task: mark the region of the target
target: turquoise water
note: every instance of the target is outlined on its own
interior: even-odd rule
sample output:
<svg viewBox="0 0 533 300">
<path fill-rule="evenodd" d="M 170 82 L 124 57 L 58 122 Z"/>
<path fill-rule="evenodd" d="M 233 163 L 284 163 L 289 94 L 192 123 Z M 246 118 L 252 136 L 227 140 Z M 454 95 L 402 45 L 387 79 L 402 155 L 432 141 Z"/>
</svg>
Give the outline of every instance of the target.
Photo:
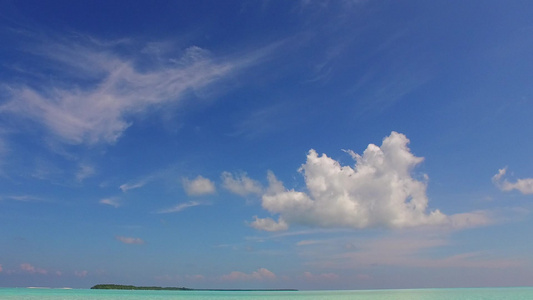
<svg viewBox="0 0 533 300">
<path fill-rule="evenodd" d="M 367 300 L 527 300 L 533 299 L 533 287 L 525 288 L 490 288 L 468 289 L 433 289 L 377 290 L 345 291 L 309 291 L 287 292 L 225 292 L 203 291 L 128 291 L 106 290 L 78 290 L 7 288 L 0 288 L 0 299 L 5 300 L 109 300 L 150 300 L 193 299 L 197 300 L 212 299 L 237 299 L 242 300 L 251 299 L 272 300 L 276 299 L 297 300 L 314 299 L 320 300 L 324 299 L 333 300 L 344 299 Z"/>
</svg>

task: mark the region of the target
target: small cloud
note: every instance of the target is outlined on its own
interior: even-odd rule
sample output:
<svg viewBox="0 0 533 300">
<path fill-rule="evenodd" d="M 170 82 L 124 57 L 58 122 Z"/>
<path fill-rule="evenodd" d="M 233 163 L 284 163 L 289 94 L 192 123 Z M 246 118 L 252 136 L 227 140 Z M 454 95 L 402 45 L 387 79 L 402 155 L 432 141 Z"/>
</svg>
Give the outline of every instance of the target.
<svg viewBox="0 0 533 300">
<path fill-rule="evenodd" d="M 451 228 L 456 229 L 464 229 L 477 227 L 490 225 L 494 223 L 494 219 L 489 212 L 485 211 L 475 211 L 468 213 L 460 213 L 449 216 L 448 218 Z"/>
<path fill-rule="evenodd" d="M 173 207 L 166 209 L 158 211 L 157 213 L 172 213 L 179 212 L 188 208 L 196 206 L 202 205 L 202 203 L 195 201 L 191 201 L 186 203 L 181 203 Z"/>
<path fill-rule="evenodd" d="M 20 265 L 20 269 L 25 272 L 32 274 L 40 274 L 44 275 L 48 274 L 48 271 L 40 268 L 35 267 L 32 265 L 28 263 L 24 263 Z"/>
<path fill-rule="evenodd" d="M 320 241 L 312 240 L 303 240 L 299 242 L 295 245 L 300 246 L 305 246 L 310 245 L 322 243 Z"/>
<path fill-rule="evenodd" d="M 283 231 L 288 229 L 288 224 L 280 217 L 277 222 L 274 220 L 270 218 L 259 218 L 256 216 L 254 216 L 255 220 L 250 224 L 253 228 L 260 230 L 268 231 L 272 232 L 277 231 Z"/>
<path fill-rule="evenodd" d="M 89 177 L 95 174 L 95 170 L 93 166 L 85 164 L 81 164 L 80 163 L 78 172 L 76 174 L 76 179 L 79 183 L 80 182 Z"/>
<path fill-rule="evenodd" d="M 125 244 L 139 244 L 137 245 L 145 244 L 145 241 L 139 238 L 128 237 L 120 236 L 116 236 L 115 239 Z"/>
<path fill-rule="evenodd" d="M 272 280 L 276 279 L 276 275 L 272 272 L 267 269 L 263 268 L 261 268 L 249 274 L 237 271 L 234 271 L 221 277 L 222 280 L 231 281 L 239 281 L 262 280 Z"/>
<path fill-rule="evenodd" d="M 112 206 L 116 208 L 117 208 L 121 206 L 120 199 L 116 197 L 111 197 L 109 198 L 104 198 L 99 201 L 100 204 L 103 204 Z"/>
<path fill-rule="evenodd" d="M 210 194 L 214 194 L 216 190 L 214 183 L 210 180 L 199 175 L 195 179 L 191 180 L 187 178 L 183 178 L 182 183 L 185 190 L 188 195 L 193 196 L 197 196 Z"/>
<path fill-rule="evenodd" d="M 306 280 L 313 281 L 322 281 L 327 280 L 331 281 L 339 279 L 339 275 L 338 275 L 334 273 L 329 273 L 313 274 L 310 272 L 304 272 L 304 277 Z"/>
<path fill-rule="evenodd" d="M 254 180 L 249 178 L 245 173 L 238 175 L 234 175 L 228 172 L 223 172 L 221 176 L 223 184 L 223 187 L 233 193 L 244 197 L 248 195 L 253 194 L 259 195 L 262 194 L 263 189 L 260 183 Z"/>
<path fill-rule="evenodd" d="M 205 279 L 206 278 L 202 275 L 198 274 L 194 275 L 186 275 L 185 278 L 191 280 L 200 281 Z"/>
<path fill-rule="evenodd" d="M 518 179 L 515 183 L 510 182 L 506 179 L 501 180 L 506 174 L 508 168 L 502 168 L 504 169 L 499 169 L 498 173 L 492 177 L 492 181 L 500 190 L 504 191 L 508 191 L 517 190 L 524 194 L 533 194 L 533 178 Z"/>
<path fill-rule="evenodd" d="M 132 183 L 126 183 L 119 186 L 121 187 L 119 187 L 123 192 L 127 192 L 129 190 L 136 189 L 144 186 L 147 182 L 147 180 L 144 180 L 140 181 Z"/>
<path fill-rule="evenodd" d="M 12 200 L 16 201 L 27 202 L 36 202 L 43 201 L 43 199 L 34 196 L 28 195 L 14 195 L 10 196 L 3 197 L 3 198 Z M 0 200 L 2 199 L 1 197 Z"/>
<path fill-rule="evenodd" d="M 82 271 L 76 271 L 75 270 L 74 275 L 81 278 L 86 277 L 89 273 L 88 271 L 84 270 Z"/>
</svg>

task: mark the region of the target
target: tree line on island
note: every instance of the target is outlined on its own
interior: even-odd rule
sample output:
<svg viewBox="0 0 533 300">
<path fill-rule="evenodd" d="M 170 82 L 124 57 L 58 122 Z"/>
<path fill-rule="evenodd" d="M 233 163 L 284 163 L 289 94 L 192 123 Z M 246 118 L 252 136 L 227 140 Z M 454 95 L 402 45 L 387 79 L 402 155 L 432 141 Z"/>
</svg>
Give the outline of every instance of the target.
<svg viewBox="0 0 533 300">
<path fill-rule="evenodd" d="M 191 289 L 183 287 L 168 287 L 146 286 L 138 286 L 130 285 L 108 284 L 98 284 L 90 288 L 93 289 L 101 289 L 122 290 L 191 290 Z"/>
<path fill-rule="evenodd" d="M 96 289 L 119 290 L 158 290 L 181 291 L 298 291 L 295 289 L 194 289 L 183 287 L 168 287 L 146 286 L 123 285 L 115 284 L 98 284 L 90 288 L 92 289 Z"/>
</svg>

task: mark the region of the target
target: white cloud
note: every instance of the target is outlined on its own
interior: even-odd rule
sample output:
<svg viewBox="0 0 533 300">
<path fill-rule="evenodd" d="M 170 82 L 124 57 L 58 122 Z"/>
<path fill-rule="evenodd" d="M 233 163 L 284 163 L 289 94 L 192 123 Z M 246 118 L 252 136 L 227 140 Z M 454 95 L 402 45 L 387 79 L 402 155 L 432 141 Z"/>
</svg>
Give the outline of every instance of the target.
<svg viewBox="0 0 533 300">
<path fill-rule="evenodd" d="M 166 209 L 158 211 L 158 213 L 172 213 L 179 212 L 185 209 L 196 206 L 202 205 L 202 203 L 194 201 L 192 201 L 185 203 L 181 203 L 173 207 Z"/>
<path fill-rule="evenodd" d="M 322 242 L 315 240 L 303 240 L 301 241 L 300 241 L 295 245 L 300 246 L 305 246 L 319 244 Z"/>
<path fill-rule="evenodd" d="M 237 69 L 252 62 L 256 57 L 249 57 L 238 60 L 217 61 L 205 50 L 195 46 L 188 48 L 173 63 L 153 64 L 148 68 L 138 68 L 140 63 L 131 57 L 121 56 L 113 52 L 114 43 L 101 43 L 89 38 L 84 41 L 70 42 L 62 42 L 46 41 L 41 43 L 47 45 L 33 51 L 45 61 L 56 67 L 57 74 L 55 84 L 50 85 L 50 80 L 36 87 L 24 84 L 4 84 L 9 100 L 0 106 L 0 113 L 8 113 L 43 124 L 54 135 L 71 144 L 79 144 L 114 143 L 131 124 L 130 117 L 166 103 L 180 103 L 188 92 L 202 89 L 228 76 Z"/>
<path fill-rule="evenodd" d="M 146 242 L 140 238 L 127 237 L 121 236 L 116 236 L 115 239 L 125 244 L 143 244 Z"/>
<path fill-rule="evenodd" d="M 170 169 L 164 169 L 148 175 L 136 180 L 127 182 L 119 186 L 119 187 L 122 191 L 123 192 L 127 192 L 130 190 L 137 189 L 142 187 L 151 182 L 176 176 Z"/>
<path fill-rule="evenodd" d="M 243 197 L 251 194 L 255 194 L 259 195 L 262 193 L 263 189 L 260 183 L 254 180 L 249 178 L 245 173 L 238 175 L 234 175 L 228 172 L 223 172 L 221 176 L 222 180 L 223 187 L 228 190 Z"/>
<path fill-rule="evenodd" d="M 100 204 L 103 204 L 112 206 L 116 208 L 120 207 L 121 205 L 120 199 L 116 197 L 111 197 L 109 198 L 104 198 L 99 201 Z"/>
<path fill-rule="evenodd" d="M 0 196 L 0 200 L 7 199 L 24 202 L 39 202 L 44 201 L 43 199 L 35 196 L 29 195 L 13 195 L 9 196 L 5 196 L 5 197 Z"/>
<path fill-rule="evenodd" d="M 76 271 L 75 270 L 74 275 L 81 278 L 86 277 L 89 273 L 88 271 L 84 270 L 82 271 Z"/>
<path fill-rule="evenodd" d="M 290 226 L 280 217 L 277 222 L 274 220 L 270 218 L 259 218 L 256 216 L 254 216 L 254 221 L 250 224 L 252 227 L 261 230 L 274 232 L 272 231 L 278 231 L 287 230 Z"/>
<path fill-rule="evenodd" d="M 40 268 L 35 267 L 32 265 L 28 263 L 24 263 L 20 265 L 20 269 L 25 272 L 32 274 L 40 274 L 44 275 L 48 274 L 48 271 Z"/>
<path fill-rule="evenodd" d="M 491 212 L 482 210 L 477 210 L 479 211 L 475 211 L 467 213 L 460 213 L 449 216 L 447 222 L 451 227 L 456 229 L 467 228 L 490 225 L 494 223 L 496 219 Z"/>
<path fill-rule="evenodd" d="M 80 182 L 89 177 L 95 174 L 95 170 L 93 166 L 86 164 L 81 164 L 80 163 L 78 172 L 76 174 L 76 180 Z"/>
<path fill-rule="evenodd" d="M 261 268 L 249 274 L 237 271 L 234 271 L 221 277 L 222 280 L 233 281 L 238 281 L 261 280 L 271 280 L 276 279 L 276 275 L 272 272 L 265 268 Z"/>
<path fill-rule="evenodd" d="M 183 186 L 187 194 L 193 196 L 197 196 L 211 194 L 215 193 L 216 189 L 214 183 L 210 180 L 200 175 L 195 178 L 196 179 L 190 180 L 185 177 L 182 181 Z"/>
<path fill-rule="evenodd" d="M 501 180 L 506 174 L 508 168 L 504 168 L 499 170 L 497 174 L 492 177 L 492 181 L 500 190 L 504 191 L 508 191 L 517 190 L 524 194 L 533 194 L 533 178 L 519 179 L 514 183 L 510 182 L 506 179 Z"/>
<path fill-rule="evenodd" d="M 144 180 L 140 181 L 132 183 L 126 183 L 119 186 L 121 187 L 119 187 L 123 192 L 127 192 L 129 190 L 140 188 L 144 186 L 147 182 L 147 180 Z"/>
<path fill-rule="evenodd" d="M 305 164 L 299 170 L 305 178 L 306 191 L 287 190 L 272 172 L 268 174 L 269 188 L 262 198 L 262 207 L 273 214 L 279 214 L 280 218 L 277 223 L 270 218 L 261 219 L 257 218 L 251 225 L 256 228 L 270 231 L 287 229 L 289 224 L 299 224 L 318 227 L 335 227 L 358 228 L 378 227 L 401 228 L 429 225 L 448 226 L 458 228 L 486 225 L 491 222 L 484 212 L 466 213 L 451 216 L 447 216 L 438 210 L 428 211 L 428 199 L 426 194 L 427 176 L 423 175 L 424 181 L 418 180 L 411 175 L 413 168 L 422 162 L 423 158 L 414 156 L 408 147 L 409 141 L 405 135 L 393 131 L 390 136 L 386 137 L 380 147 L 371 143 L 361 156 L 350 150 L 346 151 L 356 162 L 355 167 L 344 166 L 324 154 L 319 156 L 315 150 L 310 150 Z"/>
</svg>

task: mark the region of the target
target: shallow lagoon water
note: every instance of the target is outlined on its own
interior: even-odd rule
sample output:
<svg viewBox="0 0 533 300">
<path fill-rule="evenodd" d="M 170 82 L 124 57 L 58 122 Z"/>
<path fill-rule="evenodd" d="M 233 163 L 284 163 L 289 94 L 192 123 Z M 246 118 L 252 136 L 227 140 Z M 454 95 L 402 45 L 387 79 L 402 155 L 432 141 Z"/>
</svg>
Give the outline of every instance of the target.
<svg viewBox="0 0 533 300">
<path fill-rule="evenodd" d="M 193 299 L 197 300 L 214 299 L 233 299 L 246 300 L 251 299 L 272 300 L 315 299 L 320 300 L 324 299 L 333 300 L 345 299 L 368 300 L 497 300 L 533 300 L 533 287 L 524 287 L 522 288 L 483 288 L 461 289 L 408 289 L 386 290 L 359 290 L 351 291 L 347 290 L 335 291 L 241 291 L 127 291 L 121 290 L 49 289 L 7 288 L 0 288 L 0 299 L 5 300 L 114 300 L 150 300 Z"/>
</svg>

